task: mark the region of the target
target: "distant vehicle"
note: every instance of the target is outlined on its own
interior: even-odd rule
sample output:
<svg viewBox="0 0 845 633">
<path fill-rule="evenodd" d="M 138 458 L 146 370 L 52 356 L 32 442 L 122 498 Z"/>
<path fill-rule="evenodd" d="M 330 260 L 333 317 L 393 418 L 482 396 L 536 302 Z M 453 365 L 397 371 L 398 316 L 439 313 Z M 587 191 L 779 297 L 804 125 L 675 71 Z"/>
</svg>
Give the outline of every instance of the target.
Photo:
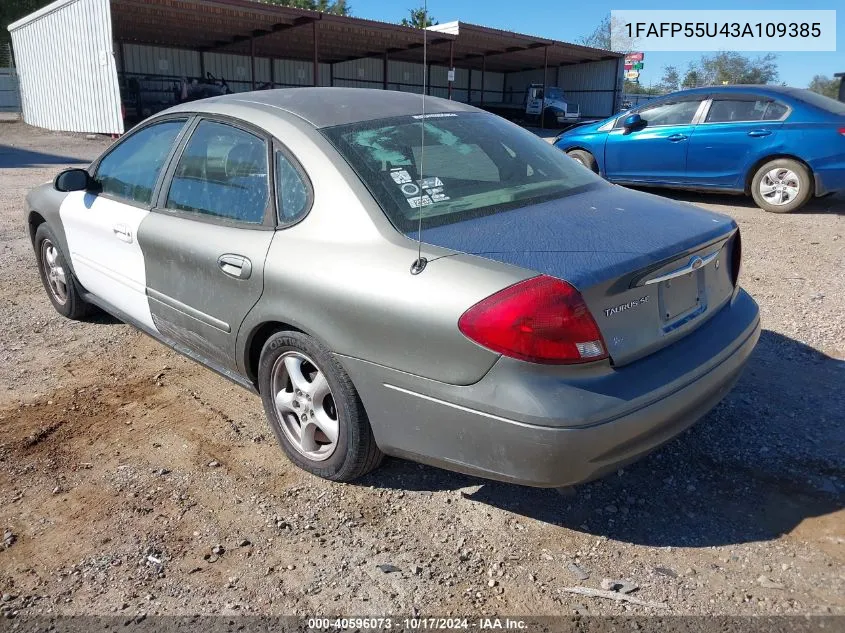
<svg viewBox="0 0 845 633">
<path fill-rule="evenodd" d="M 562 89 L 558 87 L 548 87 L 544 88 L 543 84 L 534 83 L 527 86 L 521 104 L 502 102 L 478 104 L 474 105 L 510 120 L 522 120 L 526 117 L 533 119 L 541 120 L 544 127 L 556 127 L 579 121 L 581 116 L 579 105 L 567 101 Z"/>
<path fill-rule="evenodd" d="M 609 119 L 564 132 L 554 141 L 557 147 L 595 172 L 616 183 L 726 192 L 751 195 L 758 206 L 766 211 L 784 213 L 797 210 L 814 197 L 845 190 L 845 104 L 807 90 L 786 87 L 737 85 L 699 88 L 672 93 Z"/>
</svg>

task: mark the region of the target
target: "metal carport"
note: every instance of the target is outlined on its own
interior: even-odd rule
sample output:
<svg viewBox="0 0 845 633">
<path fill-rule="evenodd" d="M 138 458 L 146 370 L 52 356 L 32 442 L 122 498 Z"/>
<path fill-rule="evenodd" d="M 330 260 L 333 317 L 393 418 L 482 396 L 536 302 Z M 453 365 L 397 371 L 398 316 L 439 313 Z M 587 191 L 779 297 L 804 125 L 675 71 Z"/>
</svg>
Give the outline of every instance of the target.
<svg viewBox="0 0 845 633">
<path fill-rule="evenodd" d="M 203 78 L 209 74 L 226 81 L 233 92 L 268 87 L 319 85 L 367 87 L 422 92 L 424 84 L 429 94 L 472 102 L 521 100 L 525 85 L 535 82 L 561 85 L 587 116 L 607 116 L 615 110 L 621 90 L 621 56 L 611 52 L 456 21 L 427 29 L 427 67 L 423 65 L 423 31 L 394 24 L 240 0 L 59 0 L 9 26 L 21 78 L 24 119 L 31 124 L 58 130 L 123 133 L 123 117 L 141 118 L 171 105 L 178 97 L 178 83 Z M 448 68 L 456 68 L 454 81 L 448 82 Z"/>
</svg>

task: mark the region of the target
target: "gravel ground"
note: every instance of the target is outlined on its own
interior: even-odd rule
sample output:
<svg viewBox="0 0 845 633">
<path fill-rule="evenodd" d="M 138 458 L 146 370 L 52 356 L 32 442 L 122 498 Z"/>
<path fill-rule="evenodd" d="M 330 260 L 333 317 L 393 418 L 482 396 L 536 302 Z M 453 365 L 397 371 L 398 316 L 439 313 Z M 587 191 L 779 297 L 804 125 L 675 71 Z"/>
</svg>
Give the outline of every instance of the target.
<svg viewBox="0 0 845 633">
<path fill-rule="evenodd" d="M 21 210 L 26 192 L 67 165 L 91 160 L 108 145 L 109 139 L 48 133 L 17 123 L 0 123 L 0 502 L 0 609 L 6 614 L 375 614 L 845 614 L 845 396 L 842 389 L 845 370 L 845 198 L 827 198 L 786 216 L 762 213 L 742 198 L 675 193 L 670 196 L 731 214 L 742 227 L 745 256 L 742 282 L 760 304 L 765 331 L 738 387 L 705 419 L 657 453 L 608 478 L 581 487 L 572 495 L 489 482 L 393 459 L 356 485 L 333 484 L 302 473 L 285 460 L 264 420 L 260 400 L 105 315 L 86 323 L 68 322 L 53 311 L 39 281 Z M 606 579 L 630 582 L 643 605 L 569 593 L 568 587 L 600 588 Z"/>
</svg>

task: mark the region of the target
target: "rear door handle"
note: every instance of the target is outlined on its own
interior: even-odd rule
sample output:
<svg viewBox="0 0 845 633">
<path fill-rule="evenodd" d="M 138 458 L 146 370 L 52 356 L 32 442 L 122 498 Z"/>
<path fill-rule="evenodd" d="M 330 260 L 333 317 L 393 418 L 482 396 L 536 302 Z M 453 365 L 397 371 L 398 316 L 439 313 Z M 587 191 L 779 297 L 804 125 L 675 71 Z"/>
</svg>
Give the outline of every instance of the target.
<svg viewBox="0 0 845 633">
<path fill-rule="evenodd" d="M 234 254 L 223 254 L 218 259 L 218 265 L 222 272 L 227 275 L 235 278 L 246 279 L 250 277 L 252 269 L 251 261 L 247 258 L 243 256 Z"/>
<path fill-rule="evenodd" d="M 748 132 L 748 136 L 757 138 L 758 137 L 763 137 L 771 135 L 772 131 L 764 129 L 760 129 L 758 130 L 753 130 Z"/>
<path fill-rule="evenodd" d="M 132 243 L 133 240 L 131 231 L 127 225 L 123 224 L 117 224 L 113 226 L 113 231 L 116 237 L 121 240 L 128 243 Z"/>
<path fill-rule="evenodd" d="M 683 134 L 675 134 L 668 137 L 666 138 L 671 142 L 677 142 L 685 140 L 689 137 L 688 136 Z"/>
</svg>

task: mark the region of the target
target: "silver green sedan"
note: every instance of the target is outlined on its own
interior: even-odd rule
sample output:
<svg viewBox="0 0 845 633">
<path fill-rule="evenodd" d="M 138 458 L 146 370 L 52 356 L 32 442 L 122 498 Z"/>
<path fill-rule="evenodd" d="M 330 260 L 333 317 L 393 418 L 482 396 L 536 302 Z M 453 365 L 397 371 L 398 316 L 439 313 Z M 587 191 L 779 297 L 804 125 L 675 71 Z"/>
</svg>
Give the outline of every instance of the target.
<svg viewBox="0 0 845 633">
<path fill-rule="evenodd" d="M 319 476 L 347 482 L 375 468 L 386 453 L 486 477 L 536 486 L 564 486 L 594 478 L 638 458 L 681 432 L 713 407 L 735 383 L 761 331 L 756 303 L 738 286 L 741 252 L 739 229 L 731 218 L 608 184 L 541 139 L 501 118 L 453 101 L 380 90 L 303 88 L 228 95 L 185 104 L 162 112 L 130 131 L 86 169 L 68 169 L 27 196 L 26 216 L 46 294 L 60 314 L 79 320 L 98 307 L 258 394 L 280 444 L 292 462 Z"/>
</svg>

